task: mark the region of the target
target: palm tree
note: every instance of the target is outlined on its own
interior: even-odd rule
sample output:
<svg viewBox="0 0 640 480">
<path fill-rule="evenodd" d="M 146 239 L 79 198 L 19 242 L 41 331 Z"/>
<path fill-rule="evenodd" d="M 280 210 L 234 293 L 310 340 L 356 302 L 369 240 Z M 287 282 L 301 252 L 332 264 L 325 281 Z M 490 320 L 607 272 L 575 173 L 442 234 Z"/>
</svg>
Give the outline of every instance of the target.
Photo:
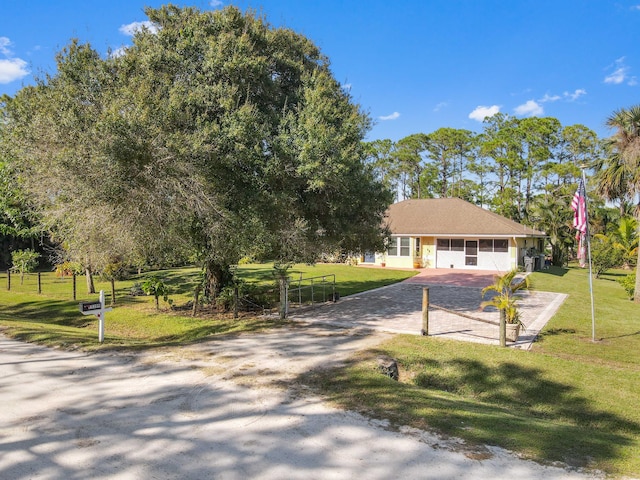
<svg viewBox="0 0 640 480">
<path fill-rule="evenodd" d="M 617 110 L 608 118 L 606 123 L 609 128 L 615 129 L 613 136 L 609 139 L 608 146 L 609 155 L 603 173 L 598 180 L 599 189 L 608 200 L 621 199 L 621 195 L 626 194 L 627 198 L 636 200 L 635 219 L 640 230 L 640 104 L 626 109 Z M 638 260 L 636 268 L 636 281 L 634 297 L 634 303 L 640 303 L 640 249 L 638 249 Z"/>
<path fill-rule="evenodd" d="M 519 272 L 516 268 L 501 275 L 494 275 L 494 283 L 484 288 L 481 293 L 484 299 L 485 294 L 489 292 L 495 292 L 496 295 L 481 303 L 481 310 L 491 305 L 500 311 L 500 345 L 504 347 L 506 343 L 505 335 L 506 323 L 517 324 L 522 325 L 517 303 L 519 299 L 516 295 L 518 291 L 529 288 L 528 277 L 520 278 L 516 278 Z"/>
<path fill-rule="evenodd" d="M 628 216 L 625 216 L 620 218 L 617 228 L 613 229 L 610 233 L 610 237 L 613 242 L 614 247 L 622 252 L 624 259 L 624 268 L 631 268 L 634 264 L 638 252 L 640 237 L 638 234 L 638 223 L 636 219 Z"/>
</svg>

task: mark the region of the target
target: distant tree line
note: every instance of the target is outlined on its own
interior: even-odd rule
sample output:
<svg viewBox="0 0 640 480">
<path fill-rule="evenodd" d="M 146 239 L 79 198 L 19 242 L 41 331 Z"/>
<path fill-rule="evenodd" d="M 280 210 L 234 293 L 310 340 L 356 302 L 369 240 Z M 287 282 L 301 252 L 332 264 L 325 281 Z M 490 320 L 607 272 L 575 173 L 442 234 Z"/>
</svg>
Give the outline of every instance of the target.
<svg viewBox="0 0 640 480">
<path fill-rule="evenodd" d="M 583 125 L 562 126 L 557 119 L 550 117 L 534 117 L 522 119 L 500 113 L 485 119 L 480 133 L 463 129 L 441 128 L 431 133 L 416 133 L 394 142 L 388 139 L 371 141 L 367 144 L 368 160 L 379 180 L 394 193 L 396 199 L 457 197 L 491 210 L 513 220 L 546 232 L 549 237 L 553 264 L 564 265 L 575 250 L 575 231 L 572 225 L 573 213 L 569 207 L 584 167 L 588 175 L 589 217 L 595 252 L 602 266 L 635 266 L 638 262 L 638 226 L 640 179 L 640 106 L 615 112 L 607 123 L 615 132 L 611 138 L 599 139 L 595 132 Z"/>
</svg>

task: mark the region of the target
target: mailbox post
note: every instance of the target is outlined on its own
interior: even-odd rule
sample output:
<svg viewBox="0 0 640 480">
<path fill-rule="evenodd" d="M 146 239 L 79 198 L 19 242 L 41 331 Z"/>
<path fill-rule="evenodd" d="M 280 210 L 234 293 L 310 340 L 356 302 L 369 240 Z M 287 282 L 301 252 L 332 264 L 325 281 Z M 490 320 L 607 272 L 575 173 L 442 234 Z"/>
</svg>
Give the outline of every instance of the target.
<svg viewBox="0 0 640 480">
<path fill-rule="evenodd" d="M 101 344 L 104 340 L 104 321 L 105 313 L 112 310 L 111 306 L 110 308 L 105 308 L 105 299 L 104 292 L 102 289 L 100 292 L 99 301 L 95 302 L 80 302 L 79 307 L 80 312 L 84 315 L 97 315 L 99 322 L 99 341 Z"/>
</svg>

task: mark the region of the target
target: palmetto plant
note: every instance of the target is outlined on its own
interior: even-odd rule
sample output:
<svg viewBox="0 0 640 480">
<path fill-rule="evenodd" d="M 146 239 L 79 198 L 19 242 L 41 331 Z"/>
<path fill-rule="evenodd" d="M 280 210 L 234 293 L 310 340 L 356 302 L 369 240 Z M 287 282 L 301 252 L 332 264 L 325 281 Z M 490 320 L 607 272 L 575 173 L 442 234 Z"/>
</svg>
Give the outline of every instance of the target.
<svg viewBox="0 0 640 480">
<path fill-rule="evenodd" d="M 500 319 L 500 344 L 504 347 L 506 343 L 504 334 L 505 328 L 505 323 L 525 325 L 521 322 L 521 318 L 517 303 L 519 299 L 516 294 L 519 291 L 529 288 L 529 284 L 528 277 L 516 278 L 518 271 L 514 269 L 502 275 L 494 275 L 494 283 L 486 287 L 482 291 L 483 299 L 486 293 L 492 292 L 496 293 L 491 298 L 482 302 L 480 307 L 483 309 L 489 306 L 493 306 L 501 312 Z"/>
<path fill-rule="evenodd" d="M 613 136 L 609 139 L 608 148 L 609 154 L 604 164 L 600 169 L 598 181 L 598 190 L 611 200 L 627 198 L 631 199 L 636 198 L 640 191 L 640 104 L 624 109 L 616 110 L 607 120 L 606 125 L 615 130 Z M 636 285 L 634 297 L 634 302 L 640 303 L 640 275 L 636 275 Z M 640 204 L 637 204 L 635 214 L 636 221 L 640 220 Z M 640 268 L 639 260 L 636 267 L 636 274 Z M 640 260 L 640 248 L 637 254 Z"/>
<path fill-rule="evenodd" d="M 624 256 L 625 268 L 629 268 L 636 263 L 640 238 L 638 235 L 638 223 L 635 218 L 626 216 L 621 218 L 616 229 L 612 230 L 609 235 L 615 248 L 620 250 Z"/>
</svg>

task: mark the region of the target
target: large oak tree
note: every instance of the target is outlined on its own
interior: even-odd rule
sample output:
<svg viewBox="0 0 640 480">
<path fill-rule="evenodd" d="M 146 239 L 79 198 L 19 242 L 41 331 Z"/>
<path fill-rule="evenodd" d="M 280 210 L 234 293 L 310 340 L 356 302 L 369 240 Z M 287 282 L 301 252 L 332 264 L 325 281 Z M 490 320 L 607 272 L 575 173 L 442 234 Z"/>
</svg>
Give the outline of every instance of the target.
<svg viewBox="0 0 640 480">
<path fill-rule="evenodd" d="M 214 294 L 230 277 L 230 267 L 246 254 L 285 261 L 313 260 L 320 250 L 337 247 L 353 251 L 381 249 L 385 237 L 381 219 L 392 197 L 365 163 L 364 138 L 370 121 L 334 78 L 327 59 L 310 40 L 288 29 L 271 27 L 264 19 L 231 7 L 213 12 L 170 6 L 145 10 L 155 28 L 141 30 L 134 36 L 133 45 L 121 54 L 102 59 L 90 46 L 73 42 L 58 56 L 58 71 L 7 102 L 6 111 L 13 160 L 21 166 L 23 182 L 41 210 L 48 225 L 68 247 L 83 254 L 87 262 L 104 263 L 116 255 L 134 259 L 173 249 L 192 253 L 205 265 L 210 293 Z"/>
</svg>

